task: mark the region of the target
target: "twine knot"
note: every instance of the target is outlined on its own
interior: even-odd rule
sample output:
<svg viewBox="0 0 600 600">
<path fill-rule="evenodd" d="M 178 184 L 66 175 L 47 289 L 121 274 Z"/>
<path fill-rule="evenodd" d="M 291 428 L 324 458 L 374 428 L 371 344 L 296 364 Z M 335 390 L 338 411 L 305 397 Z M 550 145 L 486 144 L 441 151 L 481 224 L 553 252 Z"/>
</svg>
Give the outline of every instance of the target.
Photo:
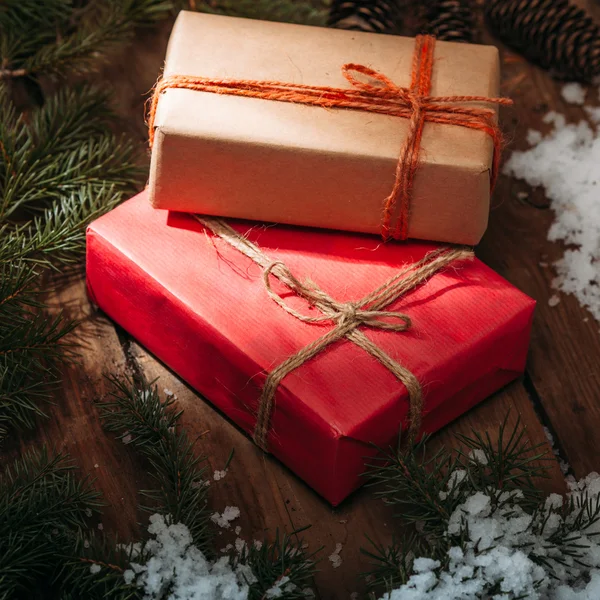
<svg viewBox="0 0 600 600">
<path fill-rule="evenodd" d="M 150 104 L 148 119 L 150 147 L 154 139 L 154 121 L 160 95 L 169 88 L 176 88 L 325 107 L 359 110 L 409 119 L 409 130 L 399 155 L 392 191 L 383 202 L 381 233 L 384 239 L 404 239 L 408 237 L 410 211 L 416 172 L 418 168 L 422 134 L 426 122 L 459 126 L 484 132 L 493 139 L 494 150 L 490 178 L 490 189 L 494 187 L 499 167 L 502 142 L 502 135 L 497 125 L 495 111 L 481 106 L 465 106 L 465 104 L 486 104 L 509 105 L 512 101 L 506 98 L 491 98 L 483 96 L 430 96 L 435 38 L 421 35 L 415 39 L 410 87 L 400 87 L 382 73 L 360 64 L 348 63 L 342 66 L 342 74 L 350 84 L 350 89 L 270 81 L 242 80 L 199 77 L 183 75 L 171 75 L 157 82 Z"/>
<path fill-rule="evenodd" d="M 302 322 L 317 325 L 334 324 L 329 330 L 275 367 L 267 376 L 258 404 L 257 419 L 253 434 L 254 443 L 268 452 L 268 441 L 277 388 L 286 376 L 327 349 L 336 342 L 345 339 L 365 351 L 391 372 L 407 389 L 409 401 L 408 418 L 409 422 L 408 441 L 413 441 L 421 428 L 423 398 L 421 385 L 413 373 L 391 357 L 362 332 L 363 327 L 400 332 L 406 332 L 412 325 L 410 317 L 404 313 L 385 310 L 387 306 L 401 298 L 455 261 L 473 258 L 473 251 L 464 248 L 440 247 L 413 264 L 408 265 L 368 295 L 357 301 L 340 302 L 336 300 L 310 280 L 300 281 L 283 262 L 270 260 L 258 246 L 232 228 L 223 220 L 204 216 L 194 215 L 197 220 L 216 235 L 249 258 L 261 268 L 264 287 L 270 298 L 289 314 Z M 295 295 L 305 300 L 310 307 L 320 312 L 315 316 L 304 313 L 292 306 L 282 294 L 272 289 L 271 278 L 276 278 Z"/>
<path fill-rule="evenodd" d="M 345 334 L 363 325 L 371 328 L 389 330 L 399 332 L 406 331 L 411 325 L 411 320 L 409 316 L 399 312 L 373 309 L 367 306 L 367 300 L 356 302 L 352 301 L 338 302 L 318 287 L 315 283 L 308 279 L 302 282 L 296 278 L 285 264 L 280 261 L 274 261 L 263 270 L 263 281 L 269 296 L 287 312 L 296 318 L 304 322 L 317 324 L 329 321 L 335 323 Z M 287 286 L 297 295 L 302 297 L 313 307 L 318 306 L 322 314 L 318 316 L 306 315 L 291 307 L 282 295 L 273 290 L 270 280 L 270 276 L 276 268 L 278 278 L 283 278 Z"/>
</svg>

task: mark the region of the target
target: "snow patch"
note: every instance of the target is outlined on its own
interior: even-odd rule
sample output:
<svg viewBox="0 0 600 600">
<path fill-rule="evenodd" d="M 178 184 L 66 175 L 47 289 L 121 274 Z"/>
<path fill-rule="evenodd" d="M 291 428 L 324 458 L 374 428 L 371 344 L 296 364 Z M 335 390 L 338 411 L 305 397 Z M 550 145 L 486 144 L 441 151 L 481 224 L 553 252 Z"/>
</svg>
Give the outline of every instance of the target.
<svg viewBox="0 0 600 600">
<path fill-rule="evenodd" d="M 151 558 L 143 564 L 132 563 L 123 575 L 126 584 L 134 584 L 144 592 L 144 600 L 247 600 L 250 586 L 255 580 L 250 570 L 239 566 L 232 569 L 228 557 L 222 557 L 214 562 L 209 561 L 199 549 L 193 544 L 190 532 L 183 524 L 168 524 L 163 515 L 151 515 L 148 530 L 151 536 L 145 547 Z"/>
<path fill-rule="evenodd" d="M 218 481 L 222 479 L 226 476 L 227 472 L 227 469 L 223 470 L 215 470 L 213 475 L 213 479 L 216 481 Z"/>
<path fill-rule="evenodd" d="M 548 496 L 542 510 L 535 514 L 526 513 L 519 502 L 523 497 L 522 491 L 501 492 L 497 490 L 491 495 L 480 491 L 473 494 L 455 509 L 449 520 L 446 535 L 453 539 L 464 536 L 462 545 L 450 547 L 444 561 L 423 557 L 415 558 L 409 582 L 384 595 L 382 600 L 506 600 L 524 598 L 534 600 L 598 600 L 600 596 L 600 520 L 589 522 L 583 530 L 576 531 L 576 545 L 581 554 L 576 560 L 549 540 L 566 525 L 573 527 L 578 511 L 563 512 L 564 498 L 556 493 Z M 590 499 L 595 503 L 600 497 L 600 474 L 592 473 L 582 481 L 570 481 L 567 501 L 576 503 Z"/>
<path fill-rule="evenodd" d="M 550 111 L 543 119 L 554 128 L 545 136 L 531 131 L 527 137 L 532 146 L 528 151 L 514 151 L 505 166 L 504 172 L 526 182 L 533 187 L 542 186 L 556 217 L 548 233 L 548 240 L 564 243 L 567 247 L 562 258 L 554 265 L 557 275 L 552 284 L 554 288 L 576 296 L 581 304 L 589 309 L 596 319 L 600 319 L 600 207 L 600 131 L 597 125 L 600 121 L 600 107 L 584 107 L 592 124 L 584 120 L 575 124 L 566 122 L 565 116 Z M 581 90 L 569 83 L 566 94 L 572 100 L 581 100 Z M 549 301 L 550 306 L 556 306 L 558 297 L 554 296 Z"/>
<path fill-rule="evenodd" d="M 231 506 L 227 506 L 222 514 L 216 512 L 210 517 L 213 522 L 220 527 L 228 530 L 231 526 L 231 522 L 236 519 L 240 517 L 240 511 L 238 507 Z"/>
<path fill-rule="evenodd" d="M 566 84 L 562 87 L 561 94 L 563 98 L 567 103 L 579 105 L 583 105 L 585 101 L 586 90 L 581 84 L 574 82 Z"/>
<path fill-rule="evenodd" d="M 335 569 L 340 567 L 342 563 L 342 559 L 340 555 L 343 545 L 340 543 L 336 543 L 335 549 L 333 553 L 329 555 L 328 559 L 332 564 L 333 568 Z"/>
</svg>

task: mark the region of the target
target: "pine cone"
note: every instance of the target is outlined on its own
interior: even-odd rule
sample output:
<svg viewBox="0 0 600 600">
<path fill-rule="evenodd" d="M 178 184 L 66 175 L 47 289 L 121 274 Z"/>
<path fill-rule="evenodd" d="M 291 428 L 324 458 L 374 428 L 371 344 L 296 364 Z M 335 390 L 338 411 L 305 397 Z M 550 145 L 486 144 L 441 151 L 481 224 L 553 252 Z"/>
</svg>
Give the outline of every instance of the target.
<svg viewBox="0 0 600 600">
<path fill-rule="evenodd" d="M 422 32 L 434 35 L 441 40 L 460 42 L 472 42 L 475 22 L 474 8 L 469 0 L 431 0 L 425 17 L 426 25 L 423 27 Z"/>
<path fill-rule="evenodd" d="M 487 0 L 485 7 L 485 15 L 490 28 L 501 40 L 528 59 L 551 71 L 562 78 L 579 80 L 589 82 L 600 74 L 600 29 L 584 11 L 566 0 Z"/>
<path fill-rule="evenodd" d="M 332 0 L 328 22 L 328 26 L 344 29 L 383 33 L 395 33 L 399 30 L 401 21 L 398 0 Z"/>
</svg>

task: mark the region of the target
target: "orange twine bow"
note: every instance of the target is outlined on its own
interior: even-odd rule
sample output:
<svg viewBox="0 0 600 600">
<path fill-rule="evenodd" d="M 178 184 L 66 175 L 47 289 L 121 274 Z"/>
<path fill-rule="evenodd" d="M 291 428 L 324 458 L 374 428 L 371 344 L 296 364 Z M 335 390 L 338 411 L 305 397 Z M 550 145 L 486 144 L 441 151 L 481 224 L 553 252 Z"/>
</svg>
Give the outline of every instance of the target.
<svg viewBox="0 0 600 600">
<path fill-rule="evenodd" d="M 269 81 L 222 79 L 177 75 L 168 76 L 157 83 L 151 101 L 148 119 L 150 148 L 154 140 L 154 123 L 159 97 L 168 88 L 177 88 L 326 107 L 360 110 L 409 119 L 409 132 L 401 150 L 396 169 L 393 189 L 384 202 L 382 225 L 382 238 L 406 239 L 415 176 L 419 165 L 419 154 L 425 122 L 454 125 L 482 131 L 492 137 L 494 148 L 490 182 L 492 190 L 497 179 L 502 143 L 502 135 L 496 121 L 495 111 L 489 108 L 456 106 L 467 103 L 490 103 L 509 106 L 513 101 L 506 98 L 491 98 L 483 96 L 430 96 L 435 38 L 428 36 L 417 36 L 413 58 L 411 83 L 409 88 L 399 87 L 385 75 L 360 64 L 348 63 L 342 67 L 343 75 L 353 87 L 349 89 Z M 363 75 L 373 82 L 360 81 L 355 74 Z M 397 212 L 397 221 L 392 228 L 392 222 Z"/>
</svg>

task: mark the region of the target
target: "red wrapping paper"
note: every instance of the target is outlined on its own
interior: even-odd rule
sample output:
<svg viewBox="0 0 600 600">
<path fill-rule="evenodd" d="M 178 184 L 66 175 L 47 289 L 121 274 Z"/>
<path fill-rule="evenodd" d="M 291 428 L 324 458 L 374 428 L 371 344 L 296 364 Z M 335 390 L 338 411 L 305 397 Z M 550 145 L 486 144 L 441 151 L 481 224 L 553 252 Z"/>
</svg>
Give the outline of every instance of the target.
<svg viewBox="0 0 600 600">
<path fill-rule="evenodd" d="M 87 286 L 92 301 L 249 434 L 253 431 L 258 399 L 268 371 L 323 334 L 331 324 L 305 324 L 284 311 L 266 294 L 260 268 L 189 215 L 152 209 L 144 192 L 91 224 L 87 233 Z M 412 329 L 403 333 L 363 328 L 367 336 L 417 377 L 424 391 L 424 431 L 434 432 L 519 375 L 524 368 L 535 302 L 477 260 L 456 263 L 385 309 L 406 312 L 412 319 Z M 406 422 L 408 399 L 406 389 L 384 366 L 348 340 L 338 342 L 287 376 L 278 388 L 269 439 L 270 451 L 332 504 L 338 504 L 361 483 L 367 457 L 396 440 L 400 425 Z M 299 280 L 309 278 L 338 301 L 356 300 L 366 295 L 398 272 L 405 265 L 419 260 L 436 246 L 424 243 L 383 244 L 373 237 L 357 234 L 230 222 L 274 260 L 282 260 Z M 310 314 L 314 310 L 275 281 L 273 285 L 294 308 Z"/>
</svg>

